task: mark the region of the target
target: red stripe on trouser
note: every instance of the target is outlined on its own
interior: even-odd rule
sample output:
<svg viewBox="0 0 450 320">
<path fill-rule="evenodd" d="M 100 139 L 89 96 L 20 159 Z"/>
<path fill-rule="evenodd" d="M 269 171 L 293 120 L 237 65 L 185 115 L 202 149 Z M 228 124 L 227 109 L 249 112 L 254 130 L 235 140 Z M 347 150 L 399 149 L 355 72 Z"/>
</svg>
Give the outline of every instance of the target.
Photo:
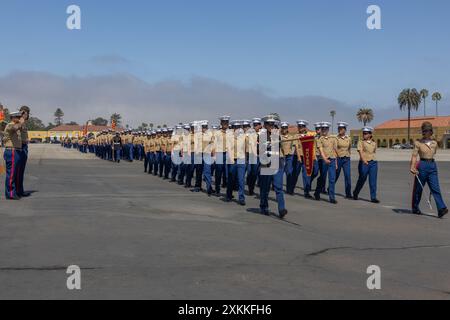
<svg viewBox="0 0 450 320">
<path fill-rule="evenodd" d="M 414 211 L 415 197 L 417 185 L 417 179 L 418 178 L 414 177 L 414 181 L 412 195 L 412 200 L 411 207 Z"/>
<path fill-rule="evenodd" d="M 10 187 L 10 195 L 11 199 L 13 197 L 13 193 L 12 184 L 14 175 L 15 167 L 15 150 L 12 150 L 12 162 L 10 174 L 9 189 Z"/>
</svg>

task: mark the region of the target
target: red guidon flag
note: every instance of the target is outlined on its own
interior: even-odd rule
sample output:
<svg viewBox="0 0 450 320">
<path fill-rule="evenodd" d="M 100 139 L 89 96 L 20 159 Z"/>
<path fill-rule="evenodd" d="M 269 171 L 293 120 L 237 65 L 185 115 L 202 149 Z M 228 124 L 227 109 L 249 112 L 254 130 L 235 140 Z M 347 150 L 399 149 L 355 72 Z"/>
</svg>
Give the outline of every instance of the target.
<svg viewBox="0 0 450 320">
<path fill-rule="evenodd" d="M 88 125 L 86 122 L 86 126 L 85 124 L 83 134 L 85 136 L 87 136 L 88 130 Z"/>
<path fill-rule="evenodd" d="M 0 110 L 0 121 L 4 121 L 5 119 L 4 111 L 2 110 Z"/>
<path fill-rule="evenodd" d="M 117 130 L 116 129 L 116 125 L 117 127 L 116 122 L 115 120 L 112 120 L 111 125 L 113 131 Z"/>
<path fill-rule="evenodd" d="M 311 177 L 313 173 L 313 168 L 315 156 L 315 137 L 313 136 L 307 136 L 299 138 L 299 139 L 301 143 L 303 152 L 303 159 L 308 177 Z"/>
</svg>

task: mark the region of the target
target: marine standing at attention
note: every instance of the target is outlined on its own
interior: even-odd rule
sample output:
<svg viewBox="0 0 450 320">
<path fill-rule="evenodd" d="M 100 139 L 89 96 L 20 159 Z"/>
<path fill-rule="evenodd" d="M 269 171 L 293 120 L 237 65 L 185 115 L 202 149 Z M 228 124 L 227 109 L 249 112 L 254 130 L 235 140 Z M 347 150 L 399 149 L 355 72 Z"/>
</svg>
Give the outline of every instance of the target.
<svg viewBox="0 0 450 320">
<path fill-rule="evenodd" d="M 21 131 L 26 121 L 21 111 L 17 111 L 10 114 L 11 123 L 8 123 L 4 131 L 4 137 L 3 137 L 5 149 L 4 154 L 4 158 L 6 166 L 5 193 L 6 199 L 11 200 L 19 200 L 20 198 L 18 187 L 19 187 L 18 183 L 19 167 L 21 162 L 22 148 Z"/>
</svg>

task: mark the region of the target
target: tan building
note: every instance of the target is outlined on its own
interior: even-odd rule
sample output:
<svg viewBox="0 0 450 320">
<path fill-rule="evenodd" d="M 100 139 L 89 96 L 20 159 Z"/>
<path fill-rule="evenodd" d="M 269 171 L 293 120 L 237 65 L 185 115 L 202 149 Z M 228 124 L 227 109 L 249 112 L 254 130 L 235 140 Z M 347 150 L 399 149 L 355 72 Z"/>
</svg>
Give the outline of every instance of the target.
<svg viewBox="0 0 450 320">
<path fill-rule="evenodd" d="M 375 127 L 374 139 L 380 147 L 390 148 L 397 144 L 404 144 L 408 143 L 408 118 L 404 119 L 394 119 L 383 123 Z M 439 117 L 423 117 L 411 118 L 410 125 L 410 139 L 409 143 L 412 144 L 416 140 L 422 138 L 421 130 L 421 126 L 423 122 L 427 121 L 432 123 L 434 128 L 434 135 L 441 148 L 450 149 L 450 116 L 441 116 Z M 352 130 L 351 134 L 354 145 L 361 137 L 361 130 Z"/>
</svg>

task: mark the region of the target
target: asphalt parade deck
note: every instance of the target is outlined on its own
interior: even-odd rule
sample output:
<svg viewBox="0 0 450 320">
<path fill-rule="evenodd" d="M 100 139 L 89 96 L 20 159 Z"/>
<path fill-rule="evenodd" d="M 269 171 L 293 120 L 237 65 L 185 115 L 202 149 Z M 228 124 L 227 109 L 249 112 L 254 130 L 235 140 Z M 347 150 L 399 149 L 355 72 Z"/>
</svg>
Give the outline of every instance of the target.
<svg viewBox="0 0 450 320">
<path fill-rule="evenodd" d="M 177 185 L 143 173 L 142 162 L 114 164 L 53 145 L 32 145 L 31 150 L 32 157 L 27 168 L 26 188 L 35 192 L 30 198 L 12 202 L 4 200 L 3 183 L 0 189 L 0 298 L 75 299 L 305 299 L 359 299 L 450 298 L 450 218 L 439 220 L 423 200 L 422 209 L 428 215 L 418 216 L 409 214 L 413 179 L 408 171 L 408 162 L 380 162 L 379 183 L 379 205 L 366 201 L 368 194 L 367 185 L 363 190 L 360 201 L 343 200 L 343 178 L 337 183 L 338 205 L 306 200 L 297 188 L 297 196 L 286 196 L 289 213 L 285 221 L 257 214 L 258 198 L 247 196 L 247 207 L 242 207 L 202 193 L 194 193 Z M 82 291 L 69 291 L 66 286 L 66 267 L 77 264 L 82 270 Z M 450 162 L 440 162 L 439 166 L 441 187 L 447 205 L 450 200 Z M 367 290 L 366 281 L 369 276 L 366 272 L 370 264 L 381 267 L 381 290 Z M 353 183 L 356 183 L 356 163 L 353 163 Z M 270 201 L 271 210 L 276 212 L 276 202 Z"/>
</svg>

